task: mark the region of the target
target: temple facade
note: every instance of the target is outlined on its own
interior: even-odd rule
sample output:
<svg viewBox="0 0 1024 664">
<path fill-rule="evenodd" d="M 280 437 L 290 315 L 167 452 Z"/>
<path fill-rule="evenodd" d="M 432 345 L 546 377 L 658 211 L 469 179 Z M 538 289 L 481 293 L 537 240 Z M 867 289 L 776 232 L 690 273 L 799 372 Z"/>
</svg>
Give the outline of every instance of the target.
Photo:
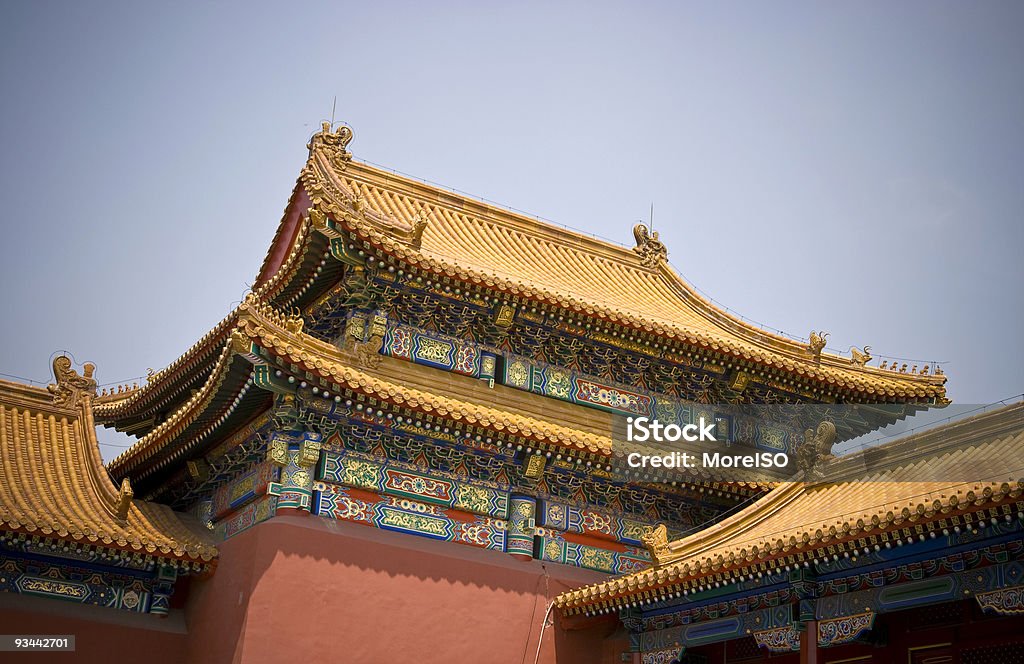
<svg viewBox="0 0 1024 664">
<path fill-rule="evenodd" d="M 3 474 L 0 486 L 0 589 L 9 593 L 0 615 L 39 634 L 70 630 L 104 635 L 101 645 L 81 635 L 78 653 L 98 661 L 157 631 L 168 645 L 146 658 L 163 662 L 274 662 L 335 657 L 340 661 L 623 662 L 716 661 L 788 656 L 817 629 L 822 649 L 876 634 L 891 610 L 952 602 L 966 612 L 962 590 L 993 592 L 1015 579 L 1020 527 L 1017 484 L 979 487 L 957 505 L 941 486 L 880 495 L 851 484 L 620 473 L 615 428 L 626 416 L 714 422 L 725 447 L 785 453 L 829 465 L 830 446 L 946 401 L 945 377 L 937 367 L 874 366 L 867 348 L 844 356 L 827 352 L 823 331 L 797 341 L 753 327 L 701 298 L 671 269 L 659 235 L 637 225 L 632 248 L 597 240 L 358 162 L 348 151 L 352 131 L 325 125 L 309 142 L 309 155 L 251 291 L 234 311 L 146 384 L 95 393 L 95 381 L 62 361 L 50 392 L 4 383 Z M 138 436 L 138 442 L 102 469 L 92 422 Z M 839 497 L 864 515 L 800 532 Z M 746 406 L 812 406 L 811 414 L 753 418 Z M 937 535 L 935 523 L 977 525 L 979 515 L 999 522 L 974 534 Z M 112 607 L 79 615 L 32 594 Z M 69 470 L 44 488 L 39 482 L 54 461 Z M 872 549 L 905 540 L 910 559 Z M 960 581 L 934 589 L 928 578 L 949 572 Z M 922 601 L 888 598 L 887 591 L 905 587 Z M 827 420 L 828 441 L 804 434 Z M 92 510 L 59 510 L 85 495 Z M 148 614 L 130 626 L 119 623 L 125 612 Z M 969 562 L 936 562 L 946 549 Z M 45 464 L 38 476 L 25 470 L 29 462 Z M 40 453 L 40 440 L 64 451 Z M 71 428 L 79 451 L 66 448 Z"/>
</svg>

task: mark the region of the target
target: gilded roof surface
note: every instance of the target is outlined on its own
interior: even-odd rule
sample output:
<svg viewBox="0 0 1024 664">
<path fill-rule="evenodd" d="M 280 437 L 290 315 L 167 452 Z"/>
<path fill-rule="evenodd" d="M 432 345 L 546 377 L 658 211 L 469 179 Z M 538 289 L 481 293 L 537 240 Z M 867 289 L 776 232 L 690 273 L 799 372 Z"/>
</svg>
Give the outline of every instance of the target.
<svg viewBox="0 0 1024 664">
<path fill-rule="evenodd" d="M 0 380 L 0 529 L 89 546 L 100 547 L 201 564 L 210 563 L 218 554 L 211 537 L 196 524 L 195 530 L 183 521 L 183 516 L 162 505 L 133 499 L 129 485 L 116 487 L 103 467 L 90 407 L 90 395 L 80 395 L 62 404 L 55 402 L 60 390 L 53 395 L 45 389 Z"/>
<path fill-rule="evenodd" d="M 696 293 L 665 261 L 653 256 L 638 234 L 638 251 L 555 226 L 349 159 L 332 134 L 322 133 L 313 138 L 309 162 L 301 177 L 314 205 L 388 253 L 429 270 L 586 313 L 788 372 L 811 377 L 830 385 L 882 398 L 944 398 L 945 376 L 894 372 L 860 365 L 856 360 L 826 353 L 817 356 L 805 343 L 767 332 L 729 314 Z"/>
<path fill-rule="evenodd" d="M 896 461 L 875 472 L 865 471 L 855 480 L 818 483 L 797 482 L 782 484 L 742 511 L 700 532 L 667 544 L 658 558 L 658 567 L 565 593 L 555 599 L 559 608 L 572 610 L 600 603 L 621 604 L 627 599 L 669 585 L 697 585 L 704 578 L 746 573 L 767 561 L 792 560 L 797 554 L 810 555 L 828 546 L 840 551 L 848 544 L 855 553 L 860 539 L 1020 501 L 1024 488 L 1024 404 L 1018 404 L 892 443 L 884 449 L 844 458 L 835 465 L 850 469 L 865 462 L 864 457 L 876 458 L 890 452 Z M 931 448 L 932 457 L 913 459 L 907 451 Z"/>
</svg>

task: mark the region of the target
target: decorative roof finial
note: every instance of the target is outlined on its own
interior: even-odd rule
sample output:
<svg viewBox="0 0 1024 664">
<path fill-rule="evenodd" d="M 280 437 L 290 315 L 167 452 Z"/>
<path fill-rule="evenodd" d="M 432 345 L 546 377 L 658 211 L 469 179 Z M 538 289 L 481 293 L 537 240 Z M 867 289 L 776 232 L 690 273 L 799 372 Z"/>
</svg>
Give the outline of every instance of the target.
<svg viewBox="0 0 1024 664">
<path fill-rule="evenodd" d="M 351 128 L 343 125 L 332 131 L 332 122 L 323 121 L 321 131 L 314 134 L 308 146 L 311 152 L 320 149 L 329 157 L 333 165 L 340 170 L 344 170 L 351 159 L 351 153 L 347 151 L 347 145 L 351 142 L 353 135 Z"/>
<path fill-rule="evenodd" d="M 667 247 L 659 240 L 658 231 L 651 232 L 649 228 L 644 224 L 641 223 L 634 226 L 633 231 L 636 242 L 636 245 L 633 250 L 640 255 L 642 265 L 649 267 L 653 267 L 667 259 Z"/>
<path fill-rule="evenodd" d="M 296 333 L 302 332 L 304 325 L 304 320 L 301 314 L 301 310 L 291 310 L 288 314 L 285 320 L 285 327 L 289 332 Z"/>
<path fill-rule="evenodd" d="M 424 207 L 417 211 L 412 220 L 413 224 L 410 239 L 410 244 L 415 248 L 419 248 L 422 243 L 422 236 L 429 222 L 429 211 Z"/>
<path fill-rule="evenodd" d="M 816 362 L 820 362 L 822 352 L 826 345 L 827 339 L 830 335 L 826 332 L 822 331 L 819 332 L 811 330 L 808 347 L 815 361 Z"/>
<path fill-rule="evenodd" d="M 664 524 L 660 524 L 656 527 L 650 528 L 640 537 L 643 543 L 648 550 L 654 566 L 659 567 L 664 563 L 666 558 L 670 551 L 669 546 L 667 529 Z"/>
<path fill-rule="evenodd" d="M 118 501 L 116 506 L 117 518 L 122 521 L 126 521 L 132 502 L 134 496 L 134 492 L 131 486 L 128 478 L 124 478 L 121 483 L 118 497 Z"/>
<path fill-rule="evenodd" d="M 83 364 L 83 375 L 78 374 L 72 367 L 72 360 L 65 355 L 60 355 L 53 360 L 52 366 L 56 383 L 48 385 L 47 389 L 53 396 L 53 401 L 57 406 L 71 408 L 76 407 L 83 397 L 96 395 L 97 384 L 93 376 L 95 365 L 88 363 Z"/>
<path fill-rule="evenodd" d="M 850 350 L 851 356 L 851 363 L 855 366 L 865 366 L 868 362 L 872 360 L 872 355 L 870 354 L 871 346 L 864 346 L 862 351 L 852 346 Z"/>
<path fill-rule="evenodd" d="M 796 451 L 798 469 L 804 472 L 806 479 L 816 479 L 820 474 L 820 463 L 832 458 L 831 451 L 836 439 L 837 431 L 833 422 L 823 421 L 818 426 L 816 430 L 806 429 L 804 442 L 798 443 Z"/>
</svg>

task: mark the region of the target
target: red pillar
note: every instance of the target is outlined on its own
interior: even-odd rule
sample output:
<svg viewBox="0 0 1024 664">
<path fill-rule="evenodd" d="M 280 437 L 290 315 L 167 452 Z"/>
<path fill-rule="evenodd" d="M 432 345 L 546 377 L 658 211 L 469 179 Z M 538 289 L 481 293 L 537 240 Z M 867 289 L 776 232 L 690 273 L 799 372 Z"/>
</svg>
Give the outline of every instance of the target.
<svg viewBox="0 0 1024 664">
<path fill-rule="evenodd" d="M 800 644 L 800 664 L 819 664 L 820 661 L 818 652 L 817 625 L 817 620 L 810 620 L 805 623 L 805 631 L 801 633 Z"/>
</svg>

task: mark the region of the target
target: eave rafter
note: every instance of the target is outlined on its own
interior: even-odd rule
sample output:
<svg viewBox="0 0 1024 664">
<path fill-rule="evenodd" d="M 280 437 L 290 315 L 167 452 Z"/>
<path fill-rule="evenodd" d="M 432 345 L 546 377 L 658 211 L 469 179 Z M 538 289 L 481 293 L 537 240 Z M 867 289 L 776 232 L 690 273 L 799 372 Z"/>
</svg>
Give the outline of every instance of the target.
<svg viewBox="0 0 1024 664">
<path fill-rule="evenodd" d="M 240 422 L 239 410 L 248 419 L 258 413 L 257 401 L 262 390 L 252 390 L 254 366 L 270 365 L 284 368 L 338 394 L 362 395 L 383 404 L 435 417 L 531 446 L 533 453 L 567 454 L 587 468 L 610 470 L 613 442 L 601 426 L 588 431 L 540 416 L 554 408 L 573 410 L 579 406 L 553 405 L 542 397 L 498 386 L 492 389 L 509 390 L 508 399 L 521 399 L 526 411 L 511 406 L 500 408 L 491 406 L 492 388 L 484 395 L 475 394 L 486 387 L 482 381 L 451 375 L 444 395 L 427 387 L 437 380 L 429 368 L 411 366 L 415 372 L 425 374 L 416 382 L 407 375 L 411 365 L 381 356 L 373 368 L 364 366 L 365 358 L 357 349 L 340 349 L 301 332 L 301 317 L 283 314 L 251 296 L 238 308 L 236 322 L 206 384 L 160 425 L 110 464 L 112 474 L 142 480 L 198 454 L 206 440 L 212 444 Z M 693 478 L 695 484 L 706 484 L 718 490 L 746 495 L 761 488 L 744 483 L 724 484 Z"/>
</svg>

